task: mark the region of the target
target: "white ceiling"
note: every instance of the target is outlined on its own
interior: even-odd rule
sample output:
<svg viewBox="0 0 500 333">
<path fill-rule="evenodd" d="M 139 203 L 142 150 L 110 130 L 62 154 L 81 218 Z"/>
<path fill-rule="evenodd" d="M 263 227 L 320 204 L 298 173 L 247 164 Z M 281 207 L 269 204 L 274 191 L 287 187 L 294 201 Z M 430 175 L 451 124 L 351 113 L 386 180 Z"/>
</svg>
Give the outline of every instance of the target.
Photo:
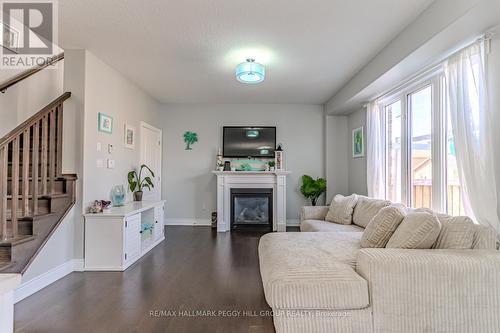
<svg viewBox="0 0 500 333">
<path fill-rule="evenodd" d="M 112 0 L 59 0 L 59 38 L 62 48 L 86 48 L 136 83 L 162 103 L 282 103 L 323 104 L 366 64 L 392 39 L 424 10 L 433 0 L 259 0 L 251 1 L 229 0 L 152 0 L 134 1 Z M 258 85 L 244 85 L 236 81 L 234 74 L 235 66 L 249 56 L 266 65 L 266 81 Z"/>
</svg>

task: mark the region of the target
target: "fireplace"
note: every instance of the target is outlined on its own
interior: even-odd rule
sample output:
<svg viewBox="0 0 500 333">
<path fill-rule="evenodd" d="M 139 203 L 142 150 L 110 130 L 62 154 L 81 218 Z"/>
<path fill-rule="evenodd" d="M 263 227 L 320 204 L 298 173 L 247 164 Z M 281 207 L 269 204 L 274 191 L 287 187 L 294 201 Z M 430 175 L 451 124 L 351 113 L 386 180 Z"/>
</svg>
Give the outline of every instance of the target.
<svg viewBox="0 0 500 333">
<path fill-rule="evenodd" d="M 273 188 L 231 188 L 231 217 L 230 221 L 232 230 L 260 230 L 271 231 L 273 227 Z"/>
</svg>

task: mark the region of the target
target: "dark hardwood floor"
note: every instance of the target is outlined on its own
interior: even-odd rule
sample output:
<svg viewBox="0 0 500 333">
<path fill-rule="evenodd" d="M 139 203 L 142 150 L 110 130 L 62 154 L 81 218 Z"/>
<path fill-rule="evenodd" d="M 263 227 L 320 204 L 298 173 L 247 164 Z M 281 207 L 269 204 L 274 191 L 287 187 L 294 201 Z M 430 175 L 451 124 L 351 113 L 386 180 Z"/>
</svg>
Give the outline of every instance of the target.
<svg viewBox="0 0 500 333">
<path fill-rule="evenodd" d="M 220 234 L 208 227 L 166 227 L 166 240 L 124 272 L 97 272 L 73 273 L 15 305 L 15 332 L 171 332 L 246 332 L 253 333 L 274 332 L 270 309 L 265 301 L 259 271 L 257 247 L 261 233 L 245 232 Z"/>
</svg>

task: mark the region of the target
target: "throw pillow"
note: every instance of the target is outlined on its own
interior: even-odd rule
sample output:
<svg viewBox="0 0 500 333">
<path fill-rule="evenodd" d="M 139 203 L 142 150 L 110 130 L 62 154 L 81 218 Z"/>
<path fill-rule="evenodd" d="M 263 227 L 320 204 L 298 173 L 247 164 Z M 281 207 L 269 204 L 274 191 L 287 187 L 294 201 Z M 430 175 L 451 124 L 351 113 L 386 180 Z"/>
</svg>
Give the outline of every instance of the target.
<svg viewBox="0 0 500 333">
<path fill-rule="evenodd" d="M 475 233 L 475 226 L 473 221 L 468 217 L 464 216 L 460 216 L 438 215 L 438 218 L 442 225 L 441 231 L 433 247 L 436 249 L 471 249 L 473 245 Z"/>
<path fill-rule="evenodd" d="M 436 215 L 426 212 L 414 212 L 416 213 L 411 213 L 406 216 L 392 236 L 386 246 L 388 248 L 419 249 L 430 249 L 433 245 L 438 237 L 441 230 L 441 224 Z"/>
<path fill-rule="evenodd" d="M 329 210 L 325 219 L 326 221 L 341 224 L 347 225 L 352 223 L 352 216 L 354 208 L 356 205 L 358 198 L 356 194 L 351 194 L 353 195 L 345 197 L 339 194 L 333 198 Z"/>
<path fill-rule="evenodd" d="M 382 200 L 369 198 L 364 196 L 358 196 L 358 201 L 354 210 L 353 219 L 353 223 L 361 227 L 366 228 L 368 224 L 375 215 L 383 208 L 388 206 L 392 203 L 387 200 Z"/>
<path fill-rule="evenodd" d="M 368 224 L 362 236 L 361 243 L 361 248 L 384 248 L 398 226 L 406 215 L 406 207 L 400 204 L 392 204 L 392 205 L 382 208 L 372 219 Z"/>
</svg>

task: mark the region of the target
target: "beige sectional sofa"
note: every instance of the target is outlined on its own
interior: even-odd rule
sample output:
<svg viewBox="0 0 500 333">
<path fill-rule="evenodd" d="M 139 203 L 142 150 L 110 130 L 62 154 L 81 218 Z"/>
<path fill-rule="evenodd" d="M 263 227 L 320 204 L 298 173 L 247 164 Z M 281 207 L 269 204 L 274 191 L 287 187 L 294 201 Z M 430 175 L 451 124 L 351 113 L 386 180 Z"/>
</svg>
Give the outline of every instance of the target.
<svg viewBox="0 0 500 333">
<path fill-rule="evenodd" d="M 261 238 L 259 246 L 260 268 L 266 300 L 272 309 L 275 328 L 278 333 L 335 332 L 382 332 L 401 333 L 448 332 L 452 333 L 469 332 L 487 333 L 500 332 L 500 254 L 496 249 L 496 233 L 491 229 L 475 225 L 457 236 L 469 238 L 472 244 L 470 249 L 419 249 L 361 248 L 361 239 L 369 217 L 360 215 L 354 210 L 353 224 L 343 225 L 325 221 L 329 206 L 321 207 L 302 207 L 300 233 L 269 233 Z M 449 217 L 439 215 L 439 219 L 444 223 Z"/>
</svg>

